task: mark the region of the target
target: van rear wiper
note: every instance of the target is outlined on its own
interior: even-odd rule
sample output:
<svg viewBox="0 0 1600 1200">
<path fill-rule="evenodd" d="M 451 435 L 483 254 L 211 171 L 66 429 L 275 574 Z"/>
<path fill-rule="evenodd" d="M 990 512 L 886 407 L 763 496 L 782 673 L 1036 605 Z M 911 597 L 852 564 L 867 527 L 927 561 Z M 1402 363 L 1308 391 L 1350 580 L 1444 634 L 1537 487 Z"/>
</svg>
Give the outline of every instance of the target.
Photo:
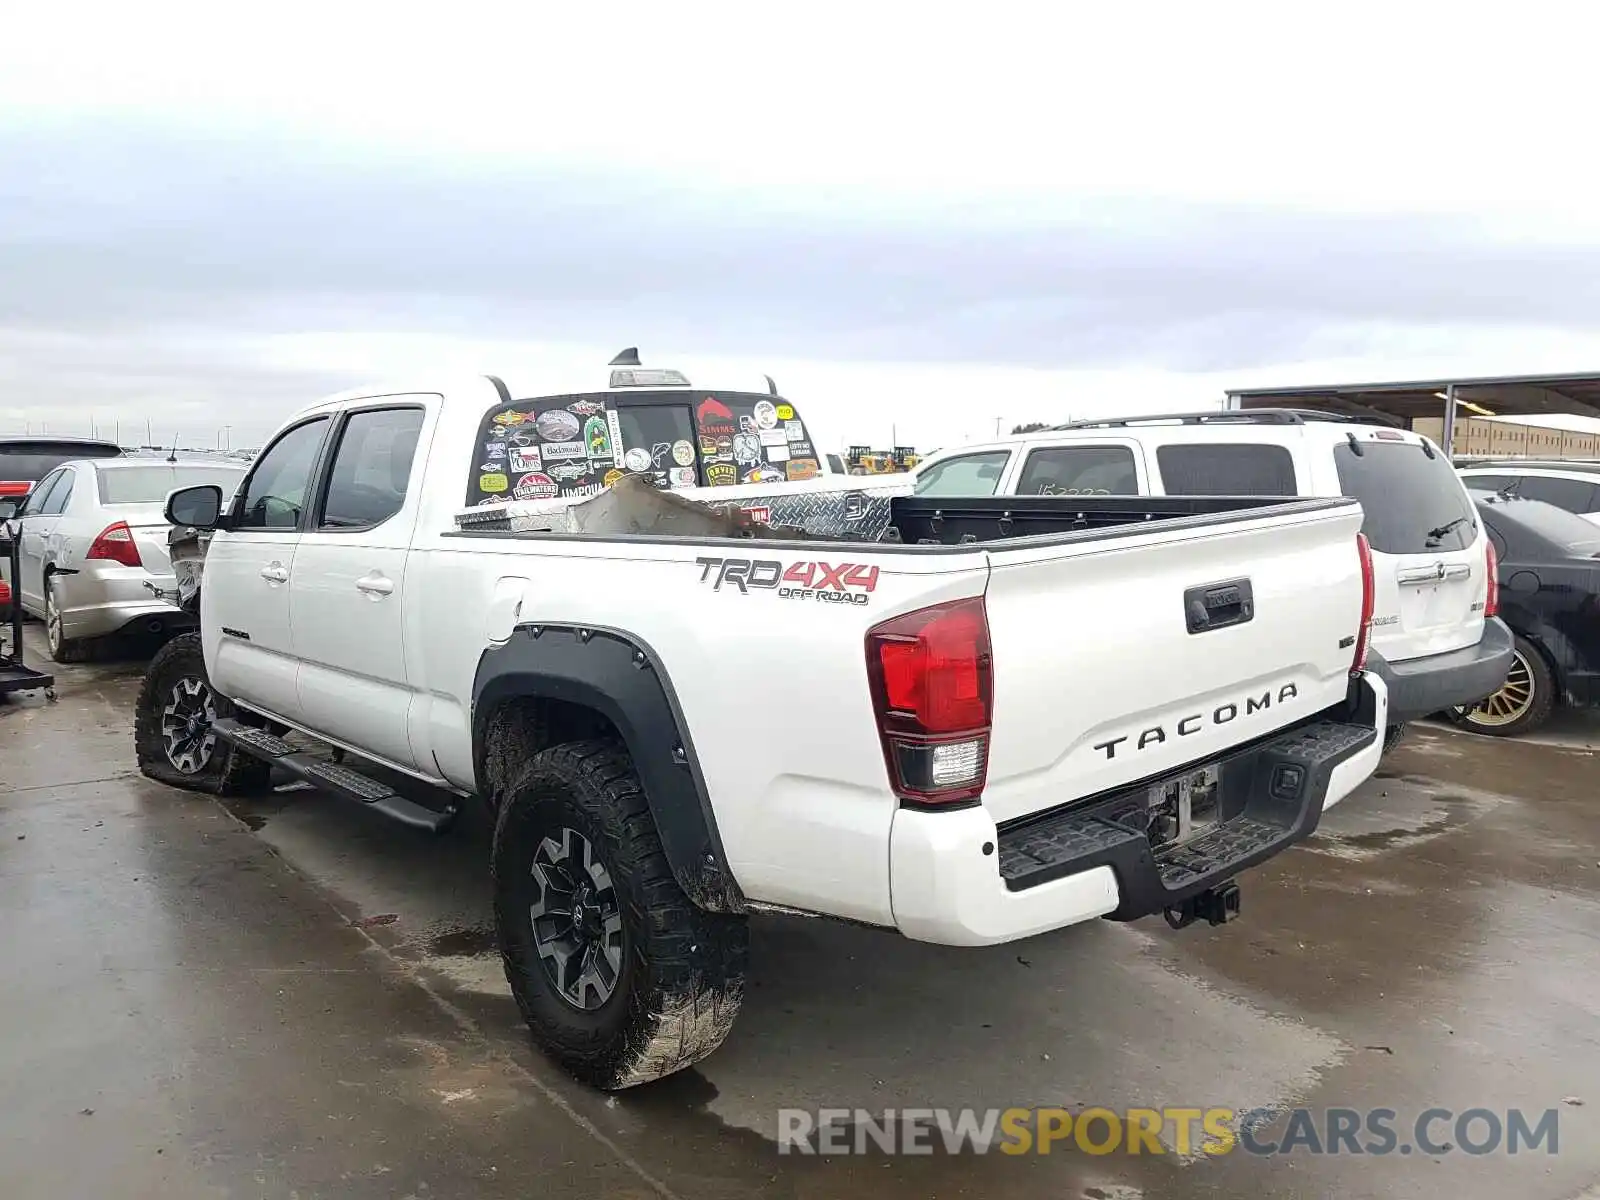
<svg viewBox="0 0 1600 1200">
<path fill-rule="evenodd" d="M 1472 519 L 1467 515 L 1463 515 L 1448 522 L 1441 526 L 1429 531 L 1427 537 L 1430 542 L 1438 540 L 1458 526 Z"/>
</svg>

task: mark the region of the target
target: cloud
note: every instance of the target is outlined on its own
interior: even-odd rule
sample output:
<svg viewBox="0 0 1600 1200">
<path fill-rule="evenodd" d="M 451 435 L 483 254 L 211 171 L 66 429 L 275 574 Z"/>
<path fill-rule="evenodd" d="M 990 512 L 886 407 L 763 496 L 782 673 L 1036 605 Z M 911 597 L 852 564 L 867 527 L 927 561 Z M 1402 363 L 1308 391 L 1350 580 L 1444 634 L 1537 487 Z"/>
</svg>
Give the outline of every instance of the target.
<svg viewBox="0 0 1600 1200">
<path fill-rule="evenodd" d="M 574 348 L 633 344 L 790 365 L 790 377 L 830 379 L 832 390 L 879 398 L 871 420 L 881 425 L 897 383 L 920 380 L 906 422 L 944 440 L 973 426 L 972 393 L 1027 396 L 1027 405 L 1094 409 L 1103 396 L 1215 395 L 1270 365 L 1468 358 L 1489 346 L 1600 349 L 1600 242 L 1434 213 L 1333 212 L 1170 197 L 1065 196 L 1050 204 L 862 193 L 831 185 L 811 191 L 627 166 L 401 151 L 387 144 L 299 138 L 268 127 L 210 128 L 104 115 L 0 125 L 0 422 L 111 410 L 181 428 L 232 423 L 264 434 L 291 405 L 354 382 L 377 358 L 372 348 L 426 335 L 432 345 Z M 1048 394 L 1093 380 L 1102 393 L 1051 401 Z M 324 366 L 305 356 L 315 334 L 330 353 Z"/>
</svg>

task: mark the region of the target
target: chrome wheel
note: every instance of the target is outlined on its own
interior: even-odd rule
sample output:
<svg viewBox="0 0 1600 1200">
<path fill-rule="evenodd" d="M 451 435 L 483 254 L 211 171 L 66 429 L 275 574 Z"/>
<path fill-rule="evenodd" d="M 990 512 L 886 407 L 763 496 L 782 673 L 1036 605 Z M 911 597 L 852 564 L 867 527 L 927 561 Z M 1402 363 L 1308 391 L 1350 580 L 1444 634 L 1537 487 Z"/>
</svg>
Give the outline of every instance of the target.
<svg viewBox="0 0 1600 1200">
<path fill-rule="evenodd" d="M 47 585 L 45 600 L 45 617 L 47 644 L 52 656 L 58 656 L 62 647 L 64 635 L 61 615 L 56 601 L 54 585 Z"/>
<path fill-rule="evenodd" d="M 602 1007 L 616 989 L 623 963 L 623 932 L 620 906 L 610 875 L 589 841 L 575 830 L 563 826 L 555 836 L 541 839 L 531 870 L 537 894 L 528 912 L 541 965 L 561 998 L 578 1010 L 591 1011 Z"/>
<path fill-rule="evenodd" d="M 197 677 L 189 676 L 179 680 L 172 688 L 162 715 L 160 728 L 167 758 L 175 770 L 187 775 L 199 774 L 210 764 L 215 748 L 215 736 L 212 727 L 217 718 L 215 697 L 205 682 Z"/>
<path fill-rule="evenodd" d="M 1519 649 L 1514 654 L 1512 666 L 1501 689 L 1474 706 L 1459 706 L 1452 711 L 1469 726 L 1499 727 L 1507 725 L 1525 716 L 1535 703 L 1537 686 L 1532 668 Z"/>
</svg>

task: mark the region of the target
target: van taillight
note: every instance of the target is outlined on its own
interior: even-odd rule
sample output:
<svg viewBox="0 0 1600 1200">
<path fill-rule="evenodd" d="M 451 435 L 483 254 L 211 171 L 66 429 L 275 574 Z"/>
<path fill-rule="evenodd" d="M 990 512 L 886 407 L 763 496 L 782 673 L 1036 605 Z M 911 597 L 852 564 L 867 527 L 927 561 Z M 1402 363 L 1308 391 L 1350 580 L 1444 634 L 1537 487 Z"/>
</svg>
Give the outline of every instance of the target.
<svg viewBox="0 0 1600 1200">
<path fill-rule="evenodd" d="M 1356 637 L 1355 650 L 1350 670 L 1353 675 L 1363 671 L 1366 665 L 1370 640 L 1370 629 L 1375 610 L 1375 598 L 1376 586 L 1374 565 L 1369 541 L 1364 534 L 1358 533 L 1356 539 L 1361 572 L 1363 590 L 1360 625 Z"/>
<path fill-rule="evenodd" d="M 1484 614 L 1485 618 L 1498 616 L 1498 597 L 1499 593 L 1497 553 L 1491 540 L 1485 537 L 1485 554 L 1487 578 L 1487 587 Z"/>
<path fill-rule="evenodd" d="M 869 683 L 892 788 L 901 799 L 918 803 L 947 804 L 980 797 L 985 784 L 992 717 L 992 652 L 984 600 L 976 597 L 924 608 L 881 623 L 868 631 L 866 642 Z"/>
<path fill-rule="evenodd" d="M 86 555 L 87 559 L 115 562 L 128 567 L 141 567 L 142 561 L 132 531 L 125 522 L 118 522 L 109 526 L 96 537 Z"/>
</svg>

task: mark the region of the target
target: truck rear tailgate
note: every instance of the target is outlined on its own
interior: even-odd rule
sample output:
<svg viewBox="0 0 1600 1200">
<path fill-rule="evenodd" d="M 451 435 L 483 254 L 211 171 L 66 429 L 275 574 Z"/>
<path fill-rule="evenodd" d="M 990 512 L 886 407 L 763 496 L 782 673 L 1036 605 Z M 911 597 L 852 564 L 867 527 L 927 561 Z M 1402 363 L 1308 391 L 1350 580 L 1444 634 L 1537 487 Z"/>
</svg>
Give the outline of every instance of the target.
<svg viewBox="0 0 1600 1200">
<path fill-rule="evenodd" d="M 1102 531 L 1075 541 L 992 549 L 986 601 L 993 651 L 993 728 L 984 805 L 999 824 L 1223 757 L 1231 749 L 1304 719 L 1345 699 L 1362 606 L 1363 584 L 1357 541 L 1362 509 L 1351 500 L 1295 501 L 1220 521 L 1213 517 L 1145 533 L 1134 525 L 1111 536 Z"/>
</svg>

